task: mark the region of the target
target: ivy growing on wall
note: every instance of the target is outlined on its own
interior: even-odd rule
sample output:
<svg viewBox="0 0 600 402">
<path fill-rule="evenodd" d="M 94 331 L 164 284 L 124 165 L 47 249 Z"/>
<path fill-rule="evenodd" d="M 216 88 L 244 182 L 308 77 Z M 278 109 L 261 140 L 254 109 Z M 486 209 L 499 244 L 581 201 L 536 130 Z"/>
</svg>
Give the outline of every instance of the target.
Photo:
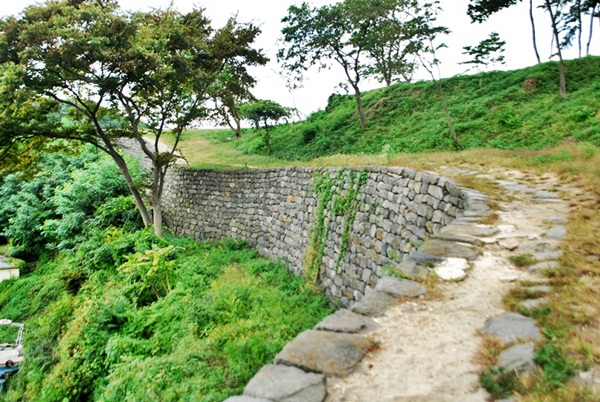
<svg viewBox="0 0 600 402">
<path fill-rule="evenodd" d="M 315 225 L 312 230 L 309 248 L 305 262 L 305 271 L 313 282 L 317 283 L 325 248 L 329 235 L 333 229 L 338 217 L 343 217 L 343 225 L 339 248 L 340 252 L 336 264 L 336 270 L 338 270 L 347 251 L 350 238 L 350 234 L 360 203 L 358 196 L 368 181 L 368 170 L 363 170 L 358 174 L 353 170 L 347 171 L 340 169 L 334 178 L 327 172 L 316 172 L 313 181 L 317 202 L 317 210 L 315 216 Z"/>
</svg>

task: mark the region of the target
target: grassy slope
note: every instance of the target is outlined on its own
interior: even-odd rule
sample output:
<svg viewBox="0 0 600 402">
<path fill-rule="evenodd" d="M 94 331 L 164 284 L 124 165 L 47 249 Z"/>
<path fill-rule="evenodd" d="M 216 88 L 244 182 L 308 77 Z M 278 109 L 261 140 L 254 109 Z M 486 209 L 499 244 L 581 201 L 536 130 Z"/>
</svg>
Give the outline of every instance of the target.
<svg viewBox="0 0 600 402">
<path fill-rule="evenodd" d="M 551 62 L 515 71 L 482 73 L 470 76 L 459 76 L 442 80 L 453 121 L 463 148 L 490 147 L 505 149 L 543 148 L 556 145 L 567 136 L 600 144 L 600 57 L 588 57 L 566 62 L 569 96 L 565 101 L 558 93 L 558 64 Z M 412 84 L 398 84 L 385 88 L 363 93 L 368 127 L 364 133 L 360 130 L 353 96 L 331 96 L 327 109 L 314 113 L 302 122 L 280 126 L 272 131 L 273 156 L 286 159 L 300 159 L 305 160 L 327 155 L 338 154 L 417 152 L 453 149 L 441 103 L 435 86 L 430 82 L 419 82 Z M 261 136 L 247 132 L 243 140 L 235 147 L 245 153 L 264 153 Z"/>
</svg>

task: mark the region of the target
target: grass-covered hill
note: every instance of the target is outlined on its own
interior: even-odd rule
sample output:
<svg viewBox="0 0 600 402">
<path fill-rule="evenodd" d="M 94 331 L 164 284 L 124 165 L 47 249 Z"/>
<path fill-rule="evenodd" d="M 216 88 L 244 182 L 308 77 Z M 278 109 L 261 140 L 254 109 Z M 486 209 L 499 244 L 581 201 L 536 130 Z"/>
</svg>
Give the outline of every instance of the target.
<svg viewBox="0 0 600 402">
<path fill-rule="evenodd" d="M 466 76 L 457 76 L 441 81 L 447 99 L 452 120 L 463 148 L 536 149 L 558 145 L 566 136 L 600 145 L 600 57 L 586 57 L 566 62 L 569 95 L 567 100 L 560 97 L 558 63 L 550 62 L 519 70 L 489 72 Z M 332 95 L 325 110 L 314 113 L 302 122 L 281 125 L 271 131 L 271 140 L 274 157 L 295 160 L 306 160 L 333 154 L 345 154 L 426 152 L 454 149 L 437 86 L 429 80 L 415 83 L 402 83 L 364 93 L 363 98 L 368 128 L 363 132 L 360 128 L 354 97 L 350 95 Z M 249 154 L 266 152 L 261 135 L 248 131 L 235 148 Z"/>
</svg>

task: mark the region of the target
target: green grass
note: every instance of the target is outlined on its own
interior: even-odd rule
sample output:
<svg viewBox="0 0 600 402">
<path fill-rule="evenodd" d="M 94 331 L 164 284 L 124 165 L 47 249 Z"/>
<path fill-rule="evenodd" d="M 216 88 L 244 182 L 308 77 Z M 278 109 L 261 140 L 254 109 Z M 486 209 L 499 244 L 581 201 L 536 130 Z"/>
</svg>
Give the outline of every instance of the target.
<svg viewBox="0 0 600 402">
<path fill-rule="evenodd" d="M 0 316 L 24 321 L 26 325 L 24 344 L 26 356 L 21 373 L 13 378 L 5 399 L 47 401 L 88 399 L 110 401 L 136 400 L 155 401 L 220 401 L 242 392 L 245 385 L 259 368 L 272 361 L 276 353 L 300 332 L 313 326 L 331 311 L 326 297 L 318 294 L 300 278 L 294 276 L 283 266 L 258 257 L 256 252 L 237 242 L 199 243 L 194 240 L 170 237 L 167 241 L 152 240 L 153 248 L 143 247 L 120 268 L 90 272 L 76 267 L 87 264 L 63 253 L 58 258 L 42 261 L 33 272 L 18 279 L 0 283 Z M 84 284 L 78 290 L 68 291 L 74 271 L 87 272 Z"/>
<path fill-rule="evenodd" d="M 600 58 L 592 56 L 566 62 L 569 97 L 565 100 L 560 97 L 558 89 L 558 63 L 550 62 L 519 70 L 502 72 L 490 72 L 469 76 L 458 76 L 442 80 L 454 124 L 463 148 L 496 148 L 509 150 L 540 149 L 555 146 L 568 137 L 600 146 Z M 271 130 L 272 156 L 265 159 L 249 159 L 247 164 L 262 166 L 263 162 L 272 163 L 275 159 L 308 161 L 316 158 L 340 154 L 355 154 L 370 155 L 442 151 L 454 149 L 441 104 L 434 85 L 429 81 L 410 84 L 403 83 L 363 93 L 368 128 L 361 132 L 353 95 L 331 95 L 327 109 L 315 112 L 302 122 L 281 125 Z M 233 142 L 236 152 L 235 156 L 228 151 L 221 156 L 227 160 L 241 155 L 267 155 L 261 134 L 245 129 L 241 141 L 228 134 L 218 134 L 218 141 Z"/>
</svg>

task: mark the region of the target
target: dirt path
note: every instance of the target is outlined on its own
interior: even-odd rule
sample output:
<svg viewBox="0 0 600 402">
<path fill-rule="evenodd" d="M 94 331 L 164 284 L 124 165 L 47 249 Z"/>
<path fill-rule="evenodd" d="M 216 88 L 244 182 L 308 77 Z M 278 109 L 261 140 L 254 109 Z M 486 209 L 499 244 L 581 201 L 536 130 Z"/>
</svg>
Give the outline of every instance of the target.
<svg viewBox="0 0 600 402">
<path fill-rule="evenodd" d="M 421 401 L 425 402 L 486 401 L 490 396 L 479 386 L 478 377 L 482 369 L 475 359 L 483 341 L 478 333 L 488 319 L 505 311 L 502 300 L 507 291 L 519 281 L 540 278 L 537 274 L 515 268 L 508 260 L 511 253 L 520 254 L 519 250 L 508 250 L 520 245 L 540 242 L 557 244 L 559 240 L 545 239 L 544 235 L 550 227 L 563 224 L 568 212 L 567 202 L 554 198 L 558 180 L 549 174 L 532 180 L 519 171 L 497 171 L 485 174 L 506 188 L 508 197 L 500 202 L 499 221 L 493 225 L 500 231 L 482 249 L 482 256 L 474 262 L 467 278 L 459 283 L 444 283 L 440 286 L 441 297 L 432 300 L 424 299 L 399 304 L 377 320 L 381 328 L 369 335 L 380 342 L 381 348 L 364 359 L 354 373 L 345 378 L 328 378 L 328 401 L 361 402 Z M 437 172 L 448 176 L 451 171 Z"/>
</svg>

